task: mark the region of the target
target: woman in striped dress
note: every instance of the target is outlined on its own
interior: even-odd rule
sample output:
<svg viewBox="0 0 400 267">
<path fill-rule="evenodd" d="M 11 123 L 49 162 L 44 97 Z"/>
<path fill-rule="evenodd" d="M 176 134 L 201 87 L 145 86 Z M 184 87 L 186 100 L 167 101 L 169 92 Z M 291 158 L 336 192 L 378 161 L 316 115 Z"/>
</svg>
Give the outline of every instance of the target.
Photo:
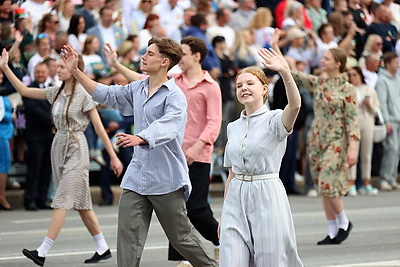
<svg viewBox="0 0 400 267">
<path fill-rule="evenodd" d="M 292 129 L 300 108 L 301 102 L 299 92 L 284 58 L 272 50 L 263 49 L 258 52 L 265 60 L 264 64 L 267 68 L 278 71 L 283 78 L 289 103 L 284 110 L 278 110 L 270 111 L 264 104 L 268 91 L 267 79 L 261 68 L 251 67 L 243 69 L 238 75 L 235 82 L 238 101 L 246 107 L 239 119 L 228 125 L 228 141 L 226 146 L 224 166 L 229 167 L 229 176 L 226 182 L 225 195 L 220 227 L 220 267 L 269 266 L 273 267 L 282 266 L 303 266 L 298 255 L 292 216 L 284 186 L 279 178 L 279 171 L 282 159 L 286 149 L 286 140 Z"/>
<path fill-rule="evenodd" d="M 52 116 L 54 125 L 57 131 L 52 144 L 51 156 L 53 175 L 57 189 L 52 203 L 53 215 L 46 237 L 37 250 L 23 250 L 23 254 L 40 266 L 44 265 L 46 255 L 53 244 L 63 225 L 68 210 L 76 210 L 95 241 L 97 247 L 95 255 L 84 263 L 92 263 L 111 257 L 111 253 L 102 233 L 96 216 L 92 209 L 92 204 L 89 186 L 89 154 L 86 139 L 83 132 L 90 120 L 93 124 L 96 132 L 103 142 L 111 160 L 111 167 L 116 175 L 120 175 L 122 171 L 122 165 L 113 149 L 96 109 L 96 104 L 80 84 L 79 85 L 65 67 L 64 62 L 60 62 L 58 74 L 63 83 L 60 88 L 52 88 L 40 89 L 27 87 L 12 73 L 7 64 L 9 59 L 8 53 L 4 49 L 0 58 L 0 67 L 18 92 L 25 97 L 43 100 L 47 99 L 52 105 Z M 80 57 L 79 69 L 83 70 L 84 64 Z"/>
</svg>

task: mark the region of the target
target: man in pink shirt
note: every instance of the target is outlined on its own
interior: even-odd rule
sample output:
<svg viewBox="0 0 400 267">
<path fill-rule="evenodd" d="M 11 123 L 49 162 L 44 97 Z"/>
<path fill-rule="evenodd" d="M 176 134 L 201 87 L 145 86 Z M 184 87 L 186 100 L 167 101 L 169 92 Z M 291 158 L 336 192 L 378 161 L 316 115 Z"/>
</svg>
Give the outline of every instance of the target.
<svg viewBox="0 0 400 267">
<path fill-rule="evenodd" d="M 215 251 L 217 260 L 219 256 L 219 240 L 217 234 L 218 223 L 214 217 L 208 202 L 209 187 L 210 181 L 210 170 L 212 154 L 215 141 L 219 134 L 222 118 L 222 102 L 221 91 L 218 83 L 212 78 L 208 72 L 202 69 L 201 64 L 208 52 L 205 42 L 201 39 L 196 37 L 188 36 L 181 40 L 183 55 L 179 65 L 183 72 L 181 73 L 169 75 L 175 79 L 175 82 L 185 95 L 188 103 L 187 113 L 187 122 L 185 128 L 184 138 L 182 147 L 189 167 L 189 175 L 192 186 L 192 192 L 186 204 L 189 219 L 194 226 L 204 238 L 211 241 L 216 247 Z M 110 65 L 126 77 L 129 81 L 133 81 L 145 78 L 147 76 L 133 71 L 125 67 L 117 61 L 117 56 L 114 50 L 109 46 L 104 49 Z M 170 245 L 168 260 L 182 261 L 179 266 L 191 265 Z"/>
<path fill-rule="evenodd" d="M 206 45 L 202 39 L 195 37 L 189 36 L 181 40 L 183 56 L 178 66 L 184 71 L 179 74 L 173 74 L 176 83 L 181 89 L 186 97 L 188 105 L 188 111 L 187 122 L 185 128 L 184 138 L 182 147 L 189 167 L 189 175 L 192 186 L 192 192 L 186 204 L 189 219 L 194 226 L 206 239 L 211 241 L 215 246 L 219 246 L 219 242 L 217 234 L 218 223 L 214 217 L 208 202 L 208 198 L 210 179 L 210 166 L 214 144 L 219 134 L 222 118 L 222 102 L 221 91 L 218 83 L 212 78 L 208 72 L 202 69 L 201 64 L 207 53 Z M 170 244 L 168 260 L 185 260 Z M 218 256 L 218 249 L 216 249 L 216 259 Z M 180 266 L 185 266 L 182 262 Z"/>
</svg>

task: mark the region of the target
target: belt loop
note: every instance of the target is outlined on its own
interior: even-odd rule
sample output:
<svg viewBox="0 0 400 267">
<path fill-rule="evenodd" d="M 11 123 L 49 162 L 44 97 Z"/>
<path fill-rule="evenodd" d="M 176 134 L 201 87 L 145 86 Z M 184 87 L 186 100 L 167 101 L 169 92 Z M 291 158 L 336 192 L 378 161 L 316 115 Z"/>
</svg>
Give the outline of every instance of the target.
<svg viewBox="0 0 400 267">
<path fill-rule="evenodd" d="M 251 182 L 253 182 L 253 175 L 251 173 L 251 176 L 250 174 Z"/>
</svg>

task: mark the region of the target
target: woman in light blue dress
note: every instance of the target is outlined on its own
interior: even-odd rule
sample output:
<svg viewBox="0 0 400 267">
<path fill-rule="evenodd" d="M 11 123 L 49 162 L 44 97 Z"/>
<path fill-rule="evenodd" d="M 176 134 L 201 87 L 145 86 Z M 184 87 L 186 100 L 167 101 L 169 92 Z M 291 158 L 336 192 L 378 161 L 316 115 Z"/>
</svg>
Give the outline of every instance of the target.
<svg viewBox="0 0 400 267">
<path fill-rule="evenodd" d="M 279 178 L 279 172 L 282 159 L 286 149 L 286 139 L 291 132 L 299 111 L 301 103 L 299 92 L 284 58 L 272 50 L 261 49 L 259 53 L 263 58 L 265 67 L 279 72 L 284 80 L 289 104 L 282 110 L 270 111 L 264 104 L 268 92 L 268 88 L 266 76 L 260 68 L 251 67 L 243 69 L 238 75 L 235 84 L 238 101 L 246 107 L 239 119 L 228 125 L 228 140 L 226 148 L 224 166 L 229 167 L 229 176 L 226 182 L 225 195 L 220 228 L 220 267 L 230 267 L 259 266 L 268 267 L 289 266 L 294 267 L 303 265 L 298 255 L 292 216 L 284 186 Z"/>
</svg>

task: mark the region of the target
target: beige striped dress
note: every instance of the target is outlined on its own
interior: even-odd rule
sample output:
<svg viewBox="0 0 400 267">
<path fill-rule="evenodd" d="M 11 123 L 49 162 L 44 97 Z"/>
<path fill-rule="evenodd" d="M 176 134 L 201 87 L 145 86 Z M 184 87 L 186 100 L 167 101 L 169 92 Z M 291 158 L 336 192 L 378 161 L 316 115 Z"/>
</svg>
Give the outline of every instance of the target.
<svg viewBox="0 0 400 267">
<path fill-rule="evenodd" d="M 55 127 L 57 131 L 52 144 L 51 153 L 51 157 L 53 177 L 56 187 L 56 192 L 53 200 L 52 207 L 54 208 L 70 210 L 92 210 L 92 204 L 89 186 L 89 154 L 87 142 L 84 131 L 90 121 L 86 112 L 91 110 L 96 107 L 96 103 L 80 84 L 77 84 L 75 94 L 69 109 L 68 116 L 72 132 L 68 131 L 68 127 L 66 119 L 66 111 L 70 95 L 66 95 L 64 89 L 60 94 L 55 102 L 53 103 L 58 88 L 45 88 L 47 100 L 53 104 L 52 114 Z"/>
</svg>

